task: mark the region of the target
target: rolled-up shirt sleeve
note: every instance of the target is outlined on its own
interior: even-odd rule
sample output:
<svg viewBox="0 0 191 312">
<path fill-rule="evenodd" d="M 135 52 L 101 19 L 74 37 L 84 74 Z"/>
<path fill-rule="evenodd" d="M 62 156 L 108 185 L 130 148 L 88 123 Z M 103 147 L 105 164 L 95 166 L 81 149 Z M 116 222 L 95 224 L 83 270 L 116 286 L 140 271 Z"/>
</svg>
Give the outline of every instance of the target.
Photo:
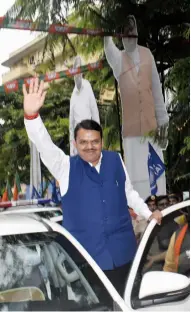
<svg viewBox="0 0 191 312">
<path fill-rule="evenodd" d="M 65 177 L 69 177 L 70 162 L 69 158 L 70 159 L 68 155 L 67 155 L 59 148 L 52 142 L 50 135 L 49 135 L 47 130 L 44 125 L 40 116 L 39 115 L 36 119 L 30 120 L 24 119 L 24 122 L 29 139 L 34 143 L 39 153 L 44 164 L 48 169 L 55 179 L 59 181 L 59 184 L 63 179 Z"/>
<path fill-rule="evenodd" d="M 130 207 L 134 210 L 136 214 L 143 217 L 147 220 L 149 219 L 152 214 L 147 205 L 145 204 L 143 199 L 139 196 L 138 192 L 134 190 L 132 185 L 130 179 L 123 161 L 121 157 L 122 156 L 120 156 L 123 167 L 125 172 L 126 178 L 125 187 L 125 191 L 127 199 L 128 205 Z"/>
</svg>

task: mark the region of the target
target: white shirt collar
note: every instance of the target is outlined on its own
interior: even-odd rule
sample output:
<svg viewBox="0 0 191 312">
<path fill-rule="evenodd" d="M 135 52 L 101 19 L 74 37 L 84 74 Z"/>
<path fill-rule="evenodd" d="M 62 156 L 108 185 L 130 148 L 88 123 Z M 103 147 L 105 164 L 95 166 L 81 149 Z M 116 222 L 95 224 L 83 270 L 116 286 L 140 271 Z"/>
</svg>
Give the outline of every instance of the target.
<svg viewBox="0 0 191 312">
<path fill-rule="evenodd" d="M 100 170 L 101 162 L 103 155 L 101 152 L 100 158 L 97 164 L 95 165 L 97 166 L 94 166 L 97 171 L 99 172 Z M 93 164 L 89 162 L 89 164 L 92 168 L 93 166 Z"/>
</svg>

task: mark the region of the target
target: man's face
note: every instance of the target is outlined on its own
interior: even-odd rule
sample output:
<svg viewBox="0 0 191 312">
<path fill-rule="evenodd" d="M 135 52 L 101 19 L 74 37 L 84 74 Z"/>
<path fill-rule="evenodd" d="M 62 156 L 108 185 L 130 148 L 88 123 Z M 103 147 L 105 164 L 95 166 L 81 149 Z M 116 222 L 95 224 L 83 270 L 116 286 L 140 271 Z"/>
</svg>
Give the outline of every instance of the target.
<svg viewBox="0 0 191 312">
<path fill-rule="evenodd" d="M 157 209 L 155 201 L 149 201 L 147 204 L 149 208 L 150 211 L 152 212 L 156 210 Z"/>
<path fill-rule="evenodd" d="M 103 145 L 103 141 L 102 140 L 99 132 L 94 130 L 79 129 L 77 133 L 77 135 L 76 139 L 74 143 L 79 155 L 84 161 L 92 163 L 95 166 L 98 162 L 100 158 Z"/>
<path fill-rule="evenodd" d="M 168 198 L 167 200 L 166 198 L 161 200 L 157 203 L 157 207 L 160 211 L 168 207 L 169 207 L 169 203 Z"/>
<path fill-rule="evenodd" d="M 173 198 L 169 197 L 169 206 L 177 204 L 179 202 L 176 198 L 172 197 Z"/>
</svg>

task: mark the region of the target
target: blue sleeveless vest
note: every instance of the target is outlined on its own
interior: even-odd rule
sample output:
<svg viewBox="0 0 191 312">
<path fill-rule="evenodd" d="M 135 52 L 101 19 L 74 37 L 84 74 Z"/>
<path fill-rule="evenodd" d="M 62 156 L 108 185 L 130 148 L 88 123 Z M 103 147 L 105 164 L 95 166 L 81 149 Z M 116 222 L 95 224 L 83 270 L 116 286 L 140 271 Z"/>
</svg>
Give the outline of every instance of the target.
<svg viewBox="0 0 191 312">
<path fill-rule="evenodd" d="M 103 270 L 109 270 L 124 265 L 132 260 L 136 251 L 136 241 L 133 229 L 130 215 L 128 209 L 125 191 L 125 173 L 118 153 L 109 151 L 102 151 L 102 158 L 101 162 L 100 173 L 93 167 L 79 157 L 78 155 L 70 158 L 70 170 L 68 192 L 62 197 L 63 217 L 63 225 L 85 248 Z"/>
</svg>

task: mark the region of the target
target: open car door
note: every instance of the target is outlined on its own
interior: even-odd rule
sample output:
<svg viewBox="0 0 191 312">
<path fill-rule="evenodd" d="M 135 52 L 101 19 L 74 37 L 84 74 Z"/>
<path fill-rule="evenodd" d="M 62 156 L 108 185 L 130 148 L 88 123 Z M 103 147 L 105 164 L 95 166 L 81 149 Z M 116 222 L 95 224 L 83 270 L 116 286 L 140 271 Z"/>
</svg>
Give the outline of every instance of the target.
<svg viewBox="0 0 191 312">
<path fill-rule="evenodd" d="M 187 257 L 187 263 L 185 262 L 178 272 L 172 270 L 171 272 L 167 271 L 165 260 L 170 247 L 169 245 L 173 236 L 180 232 L 182 226 L 179 221 L 184 219 L 185 224 L 187 222 L 185 216 L 189 216 L 190 200 L 174 205 L 162 211 L 163 217 L 161 225 L 158 225 L 155 220 L 151 221 L 144 233 L 140 243 L 135 257 L 132 266 L 127 282 L 124 298 L 125 302 L 130 310 L 145 311 L 143 310 L 152 311 L 166 310 L 173 311 L 190 311 L 190 284 L 189 280 L 190 266 L 189 262 L 190 246 L 188 246 L 184 252 Z M 190 230 L 188 226 L 188 235 L 190 238 Z"/>
</svg>

